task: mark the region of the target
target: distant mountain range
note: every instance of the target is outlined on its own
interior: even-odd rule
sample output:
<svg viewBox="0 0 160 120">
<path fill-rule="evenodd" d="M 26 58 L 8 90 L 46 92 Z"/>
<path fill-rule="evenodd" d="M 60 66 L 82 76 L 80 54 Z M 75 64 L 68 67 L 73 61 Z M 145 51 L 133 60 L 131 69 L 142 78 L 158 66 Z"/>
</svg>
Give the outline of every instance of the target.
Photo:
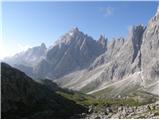
<svg viewBox="0 0 160 120">
<path fill-rule="evenodd" d="M 4 61 L 21 70 L 33 78 L 39 79 L 46 78 L 51 79 L 55 82 L 62 87 L 80 91 L 89 94 L 95 94 L 101 98 L 115 98 L 119 97 L 132 96 L 134 91 L 147 92 L 158 96 L 159 62 L 159 37 L 158 39 L 159 31 L 159 15 L 157 10 L 156 15 L 150 20 L 147 26 L 140 25 L 134 26 L 129 30 L 128 38 L 119 38 L 108 41 L 108 40 L 104 35 L 100 35 L 100 39 L 96 40 L 80 31 L 78 28 L 74 28 L 65 34 L 56 41 L 53 46 L 47 49 L 44 43 L 37 47 L 31 48 L 24 52 L 19 53 L 12 57 L 4 59 Z"/>
</svg>

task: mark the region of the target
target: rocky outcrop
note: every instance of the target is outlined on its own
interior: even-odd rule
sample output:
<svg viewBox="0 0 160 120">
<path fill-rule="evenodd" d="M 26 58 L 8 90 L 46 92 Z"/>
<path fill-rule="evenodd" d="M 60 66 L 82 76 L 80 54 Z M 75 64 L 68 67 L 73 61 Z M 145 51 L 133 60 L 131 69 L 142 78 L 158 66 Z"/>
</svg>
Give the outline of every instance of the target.
<svg viewBox="0 0 160 120">
<path fill-rule="evenodd" d="M 106 49 L 107 51 L 107 45 L 108 39 L 104 37 L 106 36 L 101 34 L 100 37 L 97 42 L 104 48 L 104 51 Z"/>
<path fill-rule="evenodd" d="M 133 53 L 132 64 L 134 62 L 135 58 L 136 58 L 139 51 L 141 47 L 142 41 L 143 31 L 144 33 L 145 27 L 142 25 L 138 25 L 140 26 L 135 27 L 137 26 L 132 26 L 134 27 L 130 28 L 129 35 L 128 36 L 131 41 L 132 41 L 133 48 L 133 52 L 132 55 Z"/>
<path fill-rule="evenodd" d="M 157 119 L 159 118 L 159 114 L 158 109 L 159 111 L 159 106 L 158 102 L 154 103 L 145 105 L 137 106 L 122 106 L 124 105 L 118 106 L 109 106 L 101 107 L 98 112 L 96 111 L 97 107 L 96 106 L 92 106 L 89 110 L 91 111 L 90 114 L 82 114 L 82 118 L 83 117 L 87 119 Z"/>
</svg>

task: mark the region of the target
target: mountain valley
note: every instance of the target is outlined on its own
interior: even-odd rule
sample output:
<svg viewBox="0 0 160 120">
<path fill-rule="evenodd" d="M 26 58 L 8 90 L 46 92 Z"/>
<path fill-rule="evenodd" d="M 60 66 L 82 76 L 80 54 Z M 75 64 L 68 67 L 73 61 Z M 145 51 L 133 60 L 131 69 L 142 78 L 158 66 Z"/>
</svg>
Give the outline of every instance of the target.
<svg viewBox="0 0 160 120">
<path fill-rule="evenodd" d="M 90 36 L 82 32 L 76 27 L 63 35 L 52 45 L 48 49 L 44 43 L 39 46 L 34 47 L 20 53 L 17 53 L 15 56 L 6 58 L 1 62 L 1 82 L 2 118 L 46 118 L 51 119 L 62 118 L 76 118 L 95 119 L 97 118 L 102 119 L 115 118 L 120 119 L 129 118 L 143 118 L 158 119 L 159 113 L 159 32 L 159 14 L 157 9 L 156 14 L 148 22 L 147 26 L 141 25 L 132 26 L 129 30 L 128 35 L 126 38 L 121 37 L 110 40 L 104 35 L 100 35 L 99 39 L 95 40 Z"/>
</svg>

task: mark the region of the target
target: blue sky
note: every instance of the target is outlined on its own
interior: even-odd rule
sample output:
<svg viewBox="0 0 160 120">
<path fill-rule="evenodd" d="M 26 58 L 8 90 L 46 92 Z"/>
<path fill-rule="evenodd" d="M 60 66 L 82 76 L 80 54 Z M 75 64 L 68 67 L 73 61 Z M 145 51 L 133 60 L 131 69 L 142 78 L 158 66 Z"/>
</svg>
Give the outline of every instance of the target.
<svg viewBox="0 0 160 120">
<path fill-rule="evenodd" d="M 58 39 L 62 35 L 67 32 L 73 27 L 77 26 L 80 30 L 96 39 L 98 39 L 101 33 L 105 34 L 109 39 L 116 37 L 126 37 L 128 32 L 128 27 L 134 25 L 142 24 L 146 25 L 149 20 L 155 13 L 157 9 L 158 3 L 159 2 L 111 2 L 106 2 L 3 2 L 1 8 L 2 6 L 2 24 L 3 46 L 0 46 L 3 52 L 1 52 L 1 58 L 7 55 L 12 55 L 18 52 L 26 49 L 29 47 L 40 45 L 43 41 L 47 46 L 53 45 L 54 41 Z"/>
</svg>

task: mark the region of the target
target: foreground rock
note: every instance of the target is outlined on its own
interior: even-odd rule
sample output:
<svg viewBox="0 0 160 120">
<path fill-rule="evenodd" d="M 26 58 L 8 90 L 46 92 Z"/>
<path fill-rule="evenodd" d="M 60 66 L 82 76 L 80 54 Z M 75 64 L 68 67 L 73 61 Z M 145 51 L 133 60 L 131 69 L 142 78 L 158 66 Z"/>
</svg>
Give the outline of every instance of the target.
<svg viewBox="0 0 160 120">
<path fill-rule="evenodd" d="M 93 112 L 89 114 L 83 115 L 85 116 L 81 115 L 85 118 L 88 119 L 141 119 L 139 118 L 144 119 L 159 119 L 159 106 L 158 102 L 150 104 L 149 104 L 136 107 L 134 106 L 135 107 L 127 106 L 115 106 L 103 107 L 98 110 L 100 111 L 96 111 L 97 107 L 92 107 L 92 110 Z"/>
</svg>

